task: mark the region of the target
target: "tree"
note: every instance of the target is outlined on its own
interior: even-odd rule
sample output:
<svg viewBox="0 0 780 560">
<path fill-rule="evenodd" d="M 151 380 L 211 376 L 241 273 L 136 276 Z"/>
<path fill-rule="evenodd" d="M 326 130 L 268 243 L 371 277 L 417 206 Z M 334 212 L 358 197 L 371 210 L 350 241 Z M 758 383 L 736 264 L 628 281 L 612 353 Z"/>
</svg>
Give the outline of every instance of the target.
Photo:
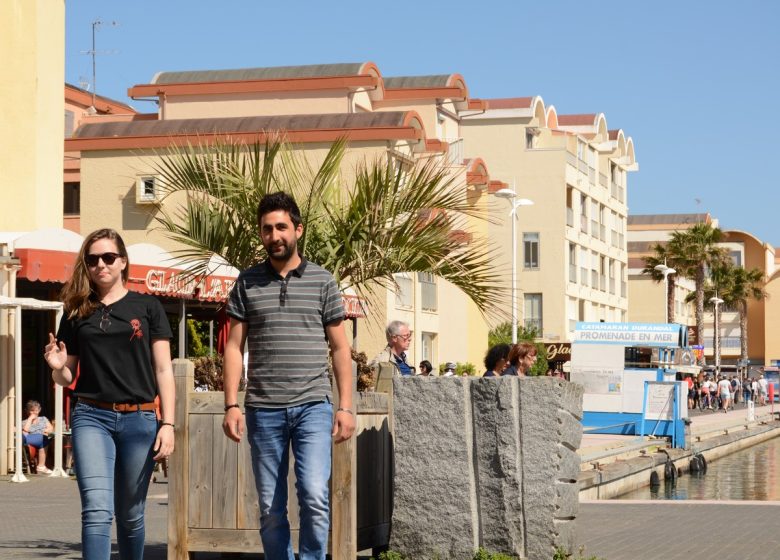
<svg viewBox="0 0 780 560">
<path fill-rule="evenodd" d="M 667 254 L 671 256 L 678 274 L 694 280 L 695 286 L 695 315 L 697 330 L 700 337 L 703 332 L 704 296 L 705 282 L 708 268 L 716 266 L 727 258 L 726 250 L 717 245 L 723 238 L 722 230 L 707 223 L 699 223 L 686 230 L 673 232 L 669 241 L 666 246 Z"/>
<path fill-rule="evenodd" d="M 482 241 L 467 243 L 456 232 L 466 230 L 468 219 L 487 220 L 485 211 L 468 204 L 464 185 L 457 184 L 447 168 L 430 160 L 406 170 L 392 158 L 358 164 L 348 185 L 343 185 L 342 164 L 348 146 L 345 140 L 334 142 L 318 167 L 311 165 L 304 155 L 285 142 L 276 140 L 249 145 L 227 140 L 217 144 L 177 148 L 163 157 L 155 167 L 161 178 L 163 201 L 173 197 L 178 204 L 162 204 L 158 222 L 168 237 L 186 247 L 174 253 L 189 265 L 188 272 L 196 276 L 208 273 L 211 259 L 215 254 L 234 267 L 244 269 L 266 257 L 258 233 L 256 213 L 259 200 L 267 193 L 283 190 L 293 195 L 301 208 L 304 232 L 298 247 L 305 256 L 330 271 L 343 290 L 351 286 L 360 296 L 372 295 L 379 286 L 394 287 L 394 274 L 404 272 L 430 272 L 460 288 L 485 315 L 502 308 L 505 293 L 495 269 L 491 246 Z"/>
<path fill-rule="evenodd" d="M 659 265 L 665 265 L 679 271 L 674 255 L 671 255 L 665 246 L 661 244 L 656 244 L 652 247 L 653 255 L 643 257 L 645 268 L 642 270 L 642 274 L 650 275 L 653 281 L 657 283 L 664 282 L 665 278 L 664 274 L 655 268 Z M 675 300 L 674 296 L 676 283 L 677 273 L 668 275 L 668 282 L 666 286 L 666 315 L 669 323 L 675 322 L 675 308 L 674 304 Z"/>
<path fill-rule="evenodd" d="M 767 279 L 759 268 L 747 269 L 733 265 L 729 270 L 729 278 L 725 289 L 720 296 L 726 305 L 736 308 L 739 314 L 740 332 L 740 356 L 742 360 L 748 360 L 748 321 L 747 312 L 749 300 L 762 300 L 769 296 L 764 288 Z"/>
</svg>

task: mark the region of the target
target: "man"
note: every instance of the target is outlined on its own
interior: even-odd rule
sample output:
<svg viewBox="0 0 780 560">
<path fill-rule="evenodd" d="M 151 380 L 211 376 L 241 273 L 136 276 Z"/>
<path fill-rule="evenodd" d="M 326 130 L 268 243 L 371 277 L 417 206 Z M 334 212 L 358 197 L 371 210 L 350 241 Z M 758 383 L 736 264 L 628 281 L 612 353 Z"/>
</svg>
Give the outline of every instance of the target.
<svg viewBox="0 0 780 560">
<path fill-rule="evenodd" d="M 290 442 L 294 453 L 300 513 L 299 560 L 325 560 L 329 529 L 329 502 L 328 485 L 331 463 L 331 436 L 337 444 L 350 438 L 355 427 L 351 387 L 351 354 L 342 323 L 345 316 L 338 287 L 329 272 L 299 256 L 297 243 L 303 232 L 299 207 L 288 194 L 277 192 L 263 197 L 258 207 L 258 222 L 262 243 L 268 255 L 267 260 L 244 271 L 238 277 L 227 306 L 230 331 L 224 354 L 225 415 L 222 429 L 231 440 L 240 441 L 246 425 L 260 507 L 260 531 L 265 557 L 271 560 L 294 560 L 287 514 L 287 479 Z M 237 394 L 243 366 L 243 349 L 248 342 L 248 379 L 245 403 L 246 421 L 238 405 Z M 328 372 L 328 345 L 340 399 L 339 406 L 334 415 Z"/>
<path fill-rule="evenodd" d="M 759 398 L 759 405 L 763 406 L 767 404 L 768 386 L 768 382 L 765 378 L 763 374 L 759 376 L 758 385 L 760 395 Z"/>
<path fill-rule="evenodd" d="M 389 323 L 386 329 L 386 335 L 387 345 L 369 364 L 372 368 L 376 367 L 379 363 L 391 363 L 394 367 L 396 373 L 405 376 L 414 374 L 413 367 L 407 363 L 407 359 L 406 352 L 409 348 L 413 336 L 408 323 L 402 321 L 394 320 Z"/>
<path fill-rule="evenodd" d="M 457 365 L 453 362 L 446 362 L 444 370 L 442 374 L 442 377 L 448 377 L 455 376 L 456 372 Z"/>
</svg>

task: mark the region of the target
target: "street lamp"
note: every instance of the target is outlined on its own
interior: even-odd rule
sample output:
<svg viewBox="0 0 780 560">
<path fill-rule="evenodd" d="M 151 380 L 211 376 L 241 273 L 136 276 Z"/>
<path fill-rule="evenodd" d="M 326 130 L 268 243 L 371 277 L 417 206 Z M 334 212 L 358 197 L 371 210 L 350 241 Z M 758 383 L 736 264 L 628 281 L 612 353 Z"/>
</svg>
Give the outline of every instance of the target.
<svg viewBox="0 0 780 560">
<path fill-rule="evenodd" d="M 517 344 L 518 317 L 517 302 L 517 269 L 516 262 L 517 256 L 516 213 L 517 209 L 522 206 L 529 206 L 535 204 L 531 200 L 523 198 L 518 198 L 517 193 L 513 190 L 509 188 L 503 188 L 494 193 L 497 197 L 507 199 L 512 206 L 509 215 L 512 219 L 511 227 L 512 247 L 512 258 L 511 262 L 512 270 L 511 303 L 512 317 L 512 344 Z"/>
<path fill-rule="evenodd" d="M 720 298 L 716 296 L 710 298 L 708 301 L 714 305 L 714 325 L 713 340 L 716 376 L 719 376 L 720 372 L 720 335 L 719 312 L 719 308 L 720 304 L 724 303 L 724 300 Z"/>
<path fill-rule="evenodd" d="M 669 267 L 665 264 L 659 264 L 654 267 L 655 270 L 663 274 L 664 278 L 664 284 L 665 288 L 664 292 L 665 308 L 665 323 L 669 324 L 669 295 L 668 276 L 671 274 L 676 274 L 676 269 Z"/>
</svg>

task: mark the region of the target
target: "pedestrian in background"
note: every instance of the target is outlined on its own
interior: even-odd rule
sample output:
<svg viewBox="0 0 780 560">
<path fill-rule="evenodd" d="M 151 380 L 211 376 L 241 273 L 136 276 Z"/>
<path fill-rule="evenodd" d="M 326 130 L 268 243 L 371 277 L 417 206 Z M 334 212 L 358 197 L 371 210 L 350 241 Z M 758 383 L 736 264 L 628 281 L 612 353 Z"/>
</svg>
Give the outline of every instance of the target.
<svg viewBox="0 0 780 560">
<path fill-rule="evenodd" d="M 484 359 L 484 365 L 486 370 L 483 376 L 488 377 L 501 376 L 508 362 L 508 358 L 510 347 L 508 344 L 498 344 L 488 349 Z"/>
<path fill-rule="evenodd" d="M 109 560 L 111 552 L 111 526 L 115 515 L 119 556 L 123 560 L 142 560 L 145 535 L 144 514 L 147 491 L 155 461 L 167 458 L 174 450 L 174 385 L 169 340 L 172 334 L 164 309 L 156 297 L 129 291 L 126 286 L 129 275 L 129 262 L 125 246 L 117 231 L 102 229 L 87 235 L 75 263 L 73 274 L 62 290 L 64 313 L 56 338 L 51 333 L 45 349 L 45 358 L 55 382 L 63 386 L 71 385 L 78 367 L 79 375 L 73 394 L 78 398 L 71 419 L 72 439 L 77 479 L 82 505 L 82 552 L 84 560 Z M 160 396 L 162 422 L 157 422 L 155 398 Z"/>
<path fill-rule="evenodd" d="M 427 360 L 422 360 L 419 365 L 419 375 L 426 376 L 430 376 L 433 370 L 432 364 Z"/>
<path fill-rule="evenodd" d="M 537 349 L 536 345 L 530 342 L 521 342 L 511 347 L 508 357 L 509 365 L 501 375 L 508 375 L 527 376 L 537 357 Z"/>
</svg>

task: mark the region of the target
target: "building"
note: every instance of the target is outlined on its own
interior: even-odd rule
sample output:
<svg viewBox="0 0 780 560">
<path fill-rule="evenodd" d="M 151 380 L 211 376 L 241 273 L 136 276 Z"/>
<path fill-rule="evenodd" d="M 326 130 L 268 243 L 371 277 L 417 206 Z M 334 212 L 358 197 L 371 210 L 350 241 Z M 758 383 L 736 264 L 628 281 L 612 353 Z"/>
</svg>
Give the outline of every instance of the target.
<svg viewBox="0 0 780 560">
<path fill-rule="evenodd" d="M 627 220 L 628 230 L 628 279 L 629 301 L 628 320 L 632 322 L 651 323 L 666 323 L 666 299 L 664 283 L 653 280 L 651 275 L 641 273 L 645 267 L 644 257 L 654 256 L 654 245 L 665 245 L 673 232 L 685 230 L 697 223 L 707 223 L 717 227 L 717 222 L 708 213 L 700 214 L 673 214 L 629 215 Z M 691 279 L 676 275 L 672 278 L 675 286 L 674 301 L 674 315 L 669 321 L 689 326 L 689 340 L 691 344 L 698 344 L 695 333 L 695 305 L 686 302 L 686 298 L 696 289 Z"/>
<path fill-rule="evenodd" d="M 172 146 L 216 141 L 229 137 L 251 143 L 281 130 L 313 163 L 321 160 L 332 142 L 346 136 L 351 146 L 344 169 L 351 169 L 358 162 L 390 157 L 403 167 L 428 157 L 442 160 L 457 181 L 467 186 L 468 201 L 475 206 L 485 205 L 490 177 L 485 160 L 474 157 L 464 160 L 460 135 L 460 114 L 485 108 L 481 102 L 470 97 L 464 79 L 457 74 L 404 78 L 384 78 L 372 62 L 208 71 L 159 72 L 150 83 L 129 88 L 130 97 L 157 100 L 158 114 L 97 117 L 82 124 L 66 142 L 67 151 L 81 152 L 81 231 L 88 231 L 110 224 L 119 229 L 127 243 L 151 243 L 172 251 L 176 246 L 154 227 L 160 201 L 155 184 L 160 154 Z M 391 319 L 407 320 L 415 331 L 410 360 L 451 361 L 479 363 L 486 348 L 488 326 L 475 307 L 455 286 L 429 275 L 397 274 L 397 289 L 381 289 L 371 308 L 371 321 L 363 321 L 357 334 L 360 348 L 371 354 L 384 347 L 384 324 Z M 485 225 L 474 222 L 461 233 L 466 243 L 478 238 Z"/>
<path fill-rule="evenodd" d="M 489 162 L 492 177 L 508 184 L 518 196 L 533 201 L 534 206 L 517 208 L 517 253 L 514 260 L 517 266 L 521 324 L 527 328 L 534 328 L 544 341 L 570 341 L 577 321 L 625 321 L 628 309 L 626 231 L 628 173 L 638 169 L 632 139 L 621 130 L 609 130 L 604 114 L 562 115 L 538 97 L 486 99 L 487 109 L 464 114 L 461 123 L 466 158 L 479 155 Z M 490 227 L 490 240 L 504 249 L 511 246 L 511 224 L 507 218 L 508 207 L 504 201 L 495 201 L 490 207 L 497 224 Z M 497 260 L 509 286 L 513 259 L 510 250 L 502 250 Z"/>
</svg>

